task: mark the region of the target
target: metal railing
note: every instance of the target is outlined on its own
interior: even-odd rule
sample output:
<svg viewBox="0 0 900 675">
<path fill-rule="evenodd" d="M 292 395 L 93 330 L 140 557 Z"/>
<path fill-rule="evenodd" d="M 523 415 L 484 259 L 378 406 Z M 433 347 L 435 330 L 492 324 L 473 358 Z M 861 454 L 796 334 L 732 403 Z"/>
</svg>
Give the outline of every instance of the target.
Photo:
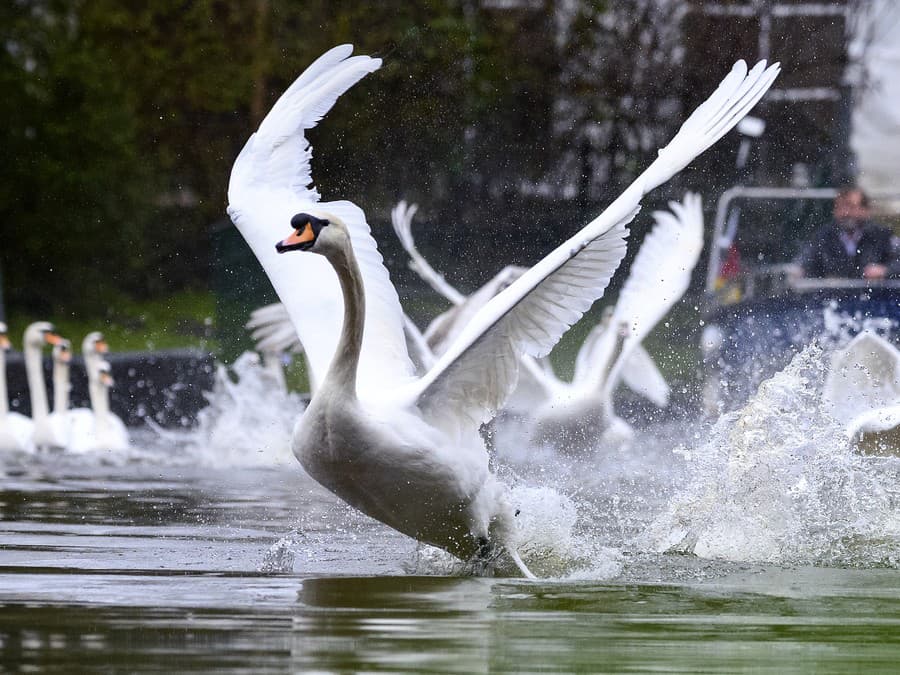
<svg viewBox="0 0 900 675">
<path fill-rule="evenodd" d="M 714 293 L 715 283 L 721 266 L 723 253 L 731 245 L 733 238 L 724 236 L 726 223 L 732 201 L 743 198 L 774 200 L 807 199 L 812 200 L 833 200 L 840 191 L 836 188 L 787 188 L 734 186 L 725 191 L 719 199 L 717 204 L 705 288 L 708 295 Z M 869 195 L 874 200 L 900 200 L 900 193 L 879 193 Z M 862 281 L 864 286 L 869 282 Z"/>
</svg>

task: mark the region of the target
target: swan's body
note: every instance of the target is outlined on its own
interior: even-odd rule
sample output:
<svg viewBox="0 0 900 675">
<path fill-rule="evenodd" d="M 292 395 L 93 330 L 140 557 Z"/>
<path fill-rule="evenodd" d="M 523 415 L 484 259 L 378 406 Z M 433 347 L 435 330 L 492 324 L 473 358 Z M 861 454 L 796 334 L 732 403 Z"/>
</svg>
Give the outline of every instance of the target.
<svg viewBox="0 0 900 675">
<path fill-rule="evenodd" d="M 53 324 L 46 322 L 36 322 L 26 328 L 23 338 L 23 349 L 31 403 L 32 419 L 34 426 L 32 440 L 34 446 L 39 449 L 64 449 L 68 446 L 70 429 L 66 416 L 57 412 L 50 413 L 47 390 L 44 379 L 42 360 L 42 351 L 44 346 L 57 344 L 63 339 L 54 332 Z"/>
<path fill-rule="evenodd" d="M 633 263 L 614 309 L 587 337 L 578 355 L 573 382 L 564 382 L 546 369 L 528 364 L 535 380 L 543 385 L 546 394 L 543 402 L 532 414 L 532 440 L 541 444 L 551 444 L 564 451 L 580 453 L 591 451 L 599 443 L 606 446 L 624 446 L 632 440 L 633 432 L 628 424 L 615 413 L 612 394 L 620 379 L 658 405 L 667 405 L 669 389 L 651 358 L 641 346 L 643 340 L 687 290 L 703 244 L 702 204 L 699 195 L 688 193 L 682 203 L 670 202 L 670 211 L 655 211 L 656 226 L 646 237 Z"/>
<path fill-rule="evenodd" d="M 518 353 L 543 356 L 602 293 L 625 252 L 626 224 L 635 216 L 642 195 L 669 178 L 734 125 L 768 88 L 778 71 L 760 64 L 748 75 L 741 62 L 644 174 L 599 217 L 529 270 L 479 311 L 424 376 L 416 377 L 406 349 L 400 304 L 360 209 L 349 202 L 320 203 L 310 185 L 310 147 L 302 132 L 320 119 L 346 89 L 381 65 L 379 60 L 361 56 L 350 58 L 351 46 L 333 48 L 309 67 L 280 98 L 235 161 L 229 186 L 229 214 L 261 262 L 296 327 L 315 380 L 321 384 L 293 433 L 292 449 L 308 473 L 347 502 L 401 532 L 465 558 L 486 554 L 494 547 L 506 549 L 524 574 L 531 576 L 516 552 L 514 513 L 506 488 L 491 472 L 477 427 L 496 413 L 516 383 Z M 309 250 L 320 255 L 277 255 L 273 247 L 290 229 L 296 232 L 278 244 L 278 251 Z"/>
<path fill-rule="evenodd" d="M 900 350 L 883 338 L 873 333 L 863 332 L 855 337 L 846 347 L 833 356 L 823 389 L 823 396 L 834 417 L 843 424 L 847 436 L 860 442 L 861 447 L 879 448 L 889 448 L 900 455 Z"/>
<path fill-rule="evenodd" d="M 34 448 L 32 440 L 34 426 L 30 418 L 20 413 L 10 411 L 8 395 L 6 369 L 6 354 L 11 345 L 7 333 L 7 325 L 0 321 L 0 452 L 32 452 Z"/>
</svg>

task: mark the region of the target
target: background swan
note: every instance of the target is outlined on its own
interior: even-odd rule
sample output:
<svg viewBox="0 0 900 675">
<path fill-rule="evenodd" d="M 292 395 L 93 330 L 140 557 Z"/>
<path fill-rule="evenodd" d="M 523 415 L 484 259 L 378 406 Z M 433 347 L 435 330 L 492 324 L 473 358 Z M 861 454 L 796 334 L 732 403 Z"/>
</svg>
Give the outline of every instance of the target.
<svg viewBox="0 0 900 675">
<path fill-rule="evenodd" d="M 63 339 L 54 332 L 54 326 L 48 322 L 34 322 L 26 328 L 23 338 L 23 348 L 32 412 L 32 419 L 34 426 L 32 440 L 35 447 L 41 449 L 65 449 L 68 444 L 68 426 L 64 416 L 50 412 L 42 362 L 42 351 L 45 346 L 57 344 Z"/>
<path fill-rule="evenodd" d="M 612 312 L 589 333 L 579 352 L 572 382 L 562 381 L 551 371 L 528 364 L 534 379 L 544 387 L 545 399 L 532 415 L 532 438 L 536 443 L 552 444 L 559 449 L 579 453 L 590 451 L 599 444 L 619 446 L 629 443 L 633 436 L 630 426 L 614 412 L 613 393 L 620 380 L 661 407 L 667 404 L 669 389 L 652 360 L 640 344 L 686 291 L 703 247 L 703 226 L 702 203 L 698 194 L 687 193 L 681 203 L 669 202 L 670 211 L 653 212 L 656 225 L 643 241 Z"/>
<path fill-rule="evenodd" d="M 113 385 L 110 365 L 104 358 L 109 349 L 102 333 L 97 330 L 86 335 L 82 342 L 82 353 L 88 378 L 88 388 L 92 414 L 87 418 L 89 423 L 78 430 L 71 440 L 70 449 L 74 452 L 123 451 L 130 447 L 130 438 L 124 422 L 109 409 L 109 390 Z"/>
<path fill-rule="evenodd" d="M 94 419 L 94 412 L 89 408 L 70 408 L 70 395 L 71 389 L 70 370 L 72 353 L 70 340 L 62 338 L 52 346 L 52 370 L 54 405 L 52 415 L 63 430 L 59 434 L 66 439 L 66 451 L 83 451 L 92 431 Z"/>
<path fill-rule="evenodd" d="M 690 118 L 650 167 L 605 211 L 484 306 L 424 376 L 416 377 L 406 349 L 400 304 L 361 210 L 348 201 L 319 203 L 319 194 L 310 187 L 310 146 L 303 134 L 331 108 L 338 96 L 381 63 L 365 56 L 350 57 L 351 45 L 331 49 L 310 66 L 282 95 L 236 159 L 230 179 L 228 212 L 262 264 L 295 325 L 319 387 L 293 433 L 293 451 L 310 475 L 350 504 L 399 531 L 465 559 L 484 556 L 497 546 L 506 549 L 524 574 L 530 575 L 517 553 L 513 511 L 506 487 L 492 473 L 478 427 L 498 410 L 514 386 L 518 373 L 516 354 L 545 355 L 572 324 L 601 296 L 625 251 L 626 224 L 636 215 L 642 195 L 665 181 L 730 129 L 767 90 L 779 70 L 761 62 L 749 73 L 740 61 L 708 100 Z M 273 247 L 291 226 L 296 231 L 278 244 L 279 253 L 303 248 L 321 255 L 277 255 Z"/>
<path fill-rule="evenodd" d="M 20 413 L 9 410 L 9 404 L 6 369 L 6 354 L 11 348 L 7 326 L 4 322 L 0 322 L 0 452 L 31 452 L 35 449 L 32 442 L 33 430 L 33 424 L 31 419 Z"/>
<path fill-rule="evenodd" d="M 508 266 L 473 294 L 467 297 L 454 288 L 428 261 L 418 250 L 412 231 L 412 219 L 418 209 L 417 205 L 400 201 L 391 212 L 391 223 L 404 249 L 410 256 L 410 268 L 435 290 L 455 306 L 433 319 L 425 334 L 436 354 L 440 354 L 478 309 L 522 274 L 524 267 Z M 508 409 L 527 416 L 558 393 L 563 396 L 574 391 L 557 378 L 549 361 L 542 359 L 524 364 L 519 374 L 519 384 L 507 403 Z M 650 355 L 639 342 L 630 347 L 624 367 L 619 370 L 619 377 L 631 389 L 661 407 L 668 405 L 669 387 Z M 606 312 L 604 318 L 586 337 L 577 355 L 575 385 L 579 384 L 579 373 L 590 373 L 593 364 L 593 374 L 604 372 L 612 363 L 611 352 L 616 342 L 616 330 L 605 332 L 612 320 Z M 672 252 L 675 257 L 683 251 L 691 263 L 686 280 L 690 284 L 690 273 L 699 258 L 699 249 L 692 250 L 703 245 L 703 213 L 699 202 L 683 212 L 693 218 L 692 228 L 684 228 L 685 236 L 675 235 L 685 243 L 688 229 L 691 236 L 691 250 L 685 245 Z M 629 426 L 620 418 L 611 416 L 604 428 L 614 425 L 626 441 L 630 437 Z M 637 273 L 638 277 L 648 277 L 651 261 L 647 261 L 646 269 Z M 658 298 L 651 296 L 646 301 L 657 302 Z"/>
<path fill-rule="evenodd" d="M 262 367 L 265 373 L 283 394 L 287 392 L 287 387 L 284 370 L 284 359 L 303 354 L 302 346 L 285 308 L 281 303 L 272 303 L 254 310 L 245 326 L 255 343 L 256 349 L 262 356 Z"/>
</svg>

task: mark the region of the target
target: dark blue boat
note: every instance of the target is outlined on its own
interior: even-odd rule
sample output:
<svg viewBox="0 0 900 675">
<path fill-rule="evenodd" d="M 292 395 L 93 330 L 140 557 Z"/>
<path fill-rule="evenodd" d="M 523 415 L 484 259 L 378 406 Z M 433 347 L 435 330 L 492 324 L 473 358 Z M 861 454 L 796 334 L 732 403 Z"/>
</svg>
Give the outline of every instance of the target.
<svg viewBox="0 0 900 675">
<path fill-rule="evenodd" d="M 873 281 L 837 278 L 791 278 L 789 264 L 763 264 L 754 259 L 754 265 L 744 265 L 731 279 L 723 278 L 722 270 L 728 271 L 728 250 L 735 246 L 737 225 L 740 219 L 733 202 L 737 199 L 778 200 L 831 200 L 837 192 L 832 189 L 781 189 L 736 187 L 726 192 L 718 204 L 706 289 L 705 325 L 701 337 L 704 371 L 703 405 L 709 412 L 732 409 L 741 404 L 758 389 L 760 383 L 785 367 L 794 355 L 814 342 L 829 347 L 845 342 L 863 330 L 873 331 L 895 342 L 900 338 L 900 280 Z"/>
</svg>

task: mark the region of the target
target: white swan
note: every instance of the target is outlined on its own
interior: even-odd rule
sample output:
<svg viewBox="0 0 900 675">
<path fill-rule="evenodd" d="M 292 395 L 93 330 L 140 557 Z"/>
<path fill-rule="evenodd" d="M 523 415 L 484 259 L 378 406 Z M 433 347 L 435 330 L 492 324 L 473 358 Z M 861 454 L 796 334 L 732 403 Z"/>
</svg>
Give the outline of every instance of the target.
<svg viewBox="0 0 900 675">
<path fill-rule="evenodd" d="M 482 306 L 524 272 L 524 268 L 508 265 L 490 281 L 467 298 L 446 281 L 417 249 L 412 231 L 412 219 L 418 207 L 401 200 L 391 212 L 392 227 L 410 258 L 410 268 L 455 306 L 434 319 L 425 334 L 436 354 L 440 354 L 468 321 Z M 534 410 L 554 399 L 579 398 L 579 375 L 583 374 L 594 381 L 614 363 L 611 357 L 617 330 L 605 331 L 612 318 L 605 312 L 603 321 L 589 333 L 577 355 L 574 387 L 556 377 L 548 360 L 532 360 L 521 369 L 517 388 L 505 405 L 512 411 L 531 417 Z M 617 374 L 629 388 L 663 408 L 668 404 L 669 388 L 653 360 L 639 342 L 630 346 L 624 366 Z M 671 252 L 675 260 L 682 251 L 691 266 L 682 275 L 684 282 L 681 294 L 686 290 L 691 271 L 696 264 L 702 244 L 703 229 L 702 208 L 698 198 L 697 203 L 683 208 L 679 205 L 679 216 L 692 218 L 691 227 L 678 228 L 678 221 L 668 226 L 680 246 Z M 631 439 L 630 426 L 613 414 L 600 428 L 613 428 L 613 437 L 625 442 Z M 643 270 L 631 268 L 637 279 L 649 277 L 655 261 L 647 260 Z M 577 409 L 571 408 L 565 416 L 567 428 L 578 422 L 572 417 Z M 642 302 L 663 302 L 668 294 L 663 290 L 663 296 L 642 298 Z M 582 436 L 590 432 L 584 428 L 573 432 Z M 671 214 L 656 212 L 655 216 L 672 218 Z M 623 311 L 620 305 L 617 319 L 622 320 Z M 648 292 L 656 292 L 657 288 L 646 288 Z M 586 394 L 599 387 L 590 387 Z M 682 284 L 670 283 L 671 288 Z"/>
<path fill-rule="evenodd" d="M 890 342 L 874 333 L 862 331 L 846 347 L 833 355 L 823 388 L 823 397 L 826 403 L 831 406 L 831 414 L 844 425 L 845 435 L 859 442 L 861 446 L 875 450 L 880 447 L 891 448 L 900 454 L 900 351 Z"/>
<path fill-rule="evenodd" d="M 535 379 L 545 387 L 546 399 L 532 414 L 532 439 L 538 443 L 549 443 L 566 452 L 583 453 L 593 449 L 599 444 L 619 447 L 629 444 L 634 434 L 631 427 L 614 412 L 613 393 L 621 378 L 630 388 L 662 406 L 667 403 L 669 388 L 650 357 L 640 344 L 686 291 L 703 247 L 703 225 L 702 204 L 699 195 L 687 193 L 681 203 L 669 202 L 670 211 L 653 212 L 656 225 L 644 239 L 612 312 L 589 333 L 577 357 L 573 382 L 566 382 L 532 363 L 526 364 Z"/>
<path fill-rule="evenodd" d="M 423 333 L 425 340 L 434 355 L 440 356 L 458 335 L 469 320 L 488 302 L 496 295 L 504 290 L 524 273 L 526 268 L 513 265 L 506 266 L 492 278 L 469 296 L 464 295 L 446 281 L 443 275 L 437 272 L 417 249 L 412 231 L 412 219 L 418 209 L 417 204 L 409 204 L 402 199 L 391 211 L 391 224 L 404 249 L 410 257 L 409 267 L 414 271 L 440 295 L 449 301 L 453 306 L 433 319 Z"/>
<path fill-rule="evenodd" d="M 311 476 L 354 507 L 407 535 L 447 550 L 463 560 L 488 554 L 496 546 L 507 550 L 524 575 L 532 576 L 517 554 L 513 511 L 506 487 L 492 474 L 478 426 L 497 411 L 516 382 L 518 353 L 543 356 L 603 292 L 625 252 L 626 225 L 636 215 L 643 194 L 665 181 L 730 129 L 760 98 L 779 71 L 760 62 L 750 73 L 740 61 L 708 100 L 688 120 L 660 156 L 606 211 L 524 274 L 478 313 L 424 376 L 415 378 L 404 340 L 400 304 L 360 209 L 348 201 L 319 203 L 319 195 L 310 187 L 310 145 L 303 135 L 332 107 L 338 96 L 381 63 L 366 56 L 351 57 L 351 45 L 331 49 L 310 66 L 282 95 L 236 159 L 230 179 L 228 212 L 262 264 L 295 325 L 319 387 L 292 434 L 292 450 Z M 278 241 L 277 251 L 310 250 L 317 256 L 277 255 L 272 243 Z M 295 232 L 279 242 L 289 222 Z"/>
<path fill-rule="evenodd" d="M 122 420 L 110 410 L 109 399 L 109 390 L 114 384 L 112 377 L 110 364 L 104 358 L 109 349 L 102 333 L 97 330 L 88 334 L 82 341 L 82 352 L 88 377 L 88 384 L 92 415 L 90 427 L 72 439 L 71 450 L 75 452 L 124 451 L 130 449 L 130 440 L 127 428 Z"/>
<path fill-rule="evenodd" d="M 50 413 L 46 386 L 44 378 L 42 360 L 42 351 L 45 345 L 55 345 L 63 339 L 54 332 L 54 326 L 48 322 L 34 322 L 26 328 L 23 338 L 23 349 L 31 403 L 32 419 L 34 425 L 32 441 L 37 449 L 63 449 L 67 447 L 69 438 L 69 427 L 64 416 L 57 413 Z"/>
<path fill-rule="evenodd" d="M 33 430 L 33 424 L 31 419 L 20 413 L 9 410 L 9 404 L 6 369 L 6 354 L 11 348 L 7 326 L 4 322 L 0 322 L 0 452 L 31 452 L 35 449 L 32 442 Z"/>
<path fill-rule="evenodd" d="M 83 446 L 90 436 L 94 420 L 94 412 L 89 408 L 70 408 L 70 394 L 71 390 L 70 369 L 72 354 L 70 341 L 62 338 L 52 346 L 52 371 L 54 404 L 52 415 L 54 419 L 58 419 L 62 429 L 61 436 L 65 438 L 67 451 L 83 451 Z"/>
<path fill-rule="evenodd" d="M 269 378 L 282 393 L 287 393 L 287 388 L 283 359 L 285 355 L 301 355 L 303 350 L 286 310 L 281 303 L 273 303 L 261 307 L 251 312 L 250 319 L 245 325 L 256 345 L 256 349 L 262 356 L 262 367 L 265 376 Z"/>
</svg>

